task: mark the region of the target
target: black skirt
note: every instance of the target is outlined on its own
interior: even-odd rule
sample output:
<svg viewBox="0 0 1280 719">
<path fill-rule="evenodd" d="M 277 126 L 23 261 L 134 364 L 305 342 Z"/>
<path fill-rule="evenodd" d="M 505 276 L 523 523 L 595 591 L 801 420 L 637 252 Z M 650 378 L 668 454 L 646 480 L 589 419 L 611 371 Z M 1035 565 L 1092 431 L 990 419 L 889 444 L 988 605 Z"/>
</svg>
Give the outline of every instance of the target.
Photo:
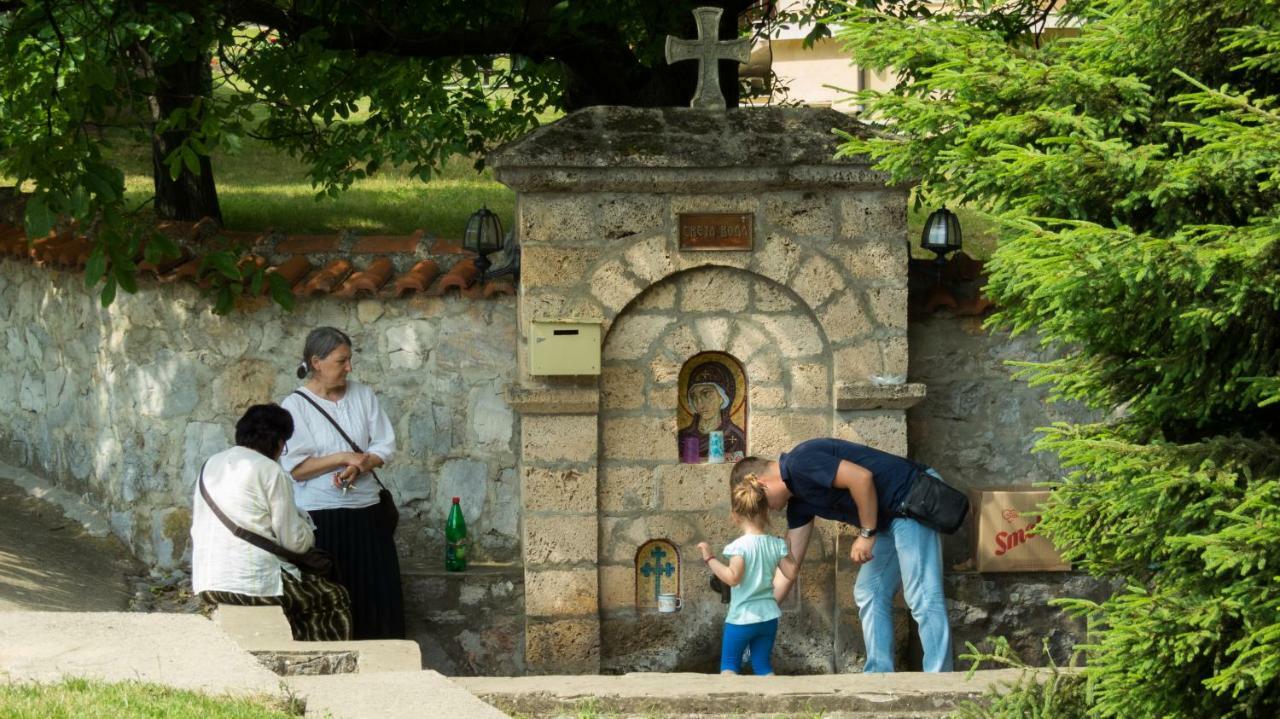
<svg viewBox="0 0 1280 719">
<path fill-rule="evenodd" d="M 351 604 L 353 639 L 403 639 L 405 634 L 404 607 L 398 557 L 394 539 L 375 525 L 379 507 L 375 505 L 358 509 L 311 510 L 310 514 L 316 526 L 316 545 L 332 554 L 338 581 L 349 591 Z"/>
</svg>

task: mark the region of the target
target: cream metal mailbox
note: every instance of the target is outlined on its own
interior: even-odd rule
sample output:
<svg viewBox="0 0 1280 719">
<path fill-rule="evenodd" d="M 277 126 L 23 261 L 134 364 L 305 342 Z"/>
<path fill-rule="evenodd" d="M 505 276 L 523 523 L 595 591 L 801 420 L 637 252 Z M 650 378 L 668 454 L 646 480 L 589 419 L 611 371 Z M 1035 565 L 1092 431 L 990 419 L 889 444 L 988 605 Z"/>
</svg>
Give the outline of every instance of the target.
<svg viewBox="0 0 1280 719">
<path fill-rule="evenodd" d="M 595 322 L 566 321 L 535 321 L 531 323 L 529 342 L 530 375 L 600 375 L 601 341 L 600 324 Z"/>
</svg>

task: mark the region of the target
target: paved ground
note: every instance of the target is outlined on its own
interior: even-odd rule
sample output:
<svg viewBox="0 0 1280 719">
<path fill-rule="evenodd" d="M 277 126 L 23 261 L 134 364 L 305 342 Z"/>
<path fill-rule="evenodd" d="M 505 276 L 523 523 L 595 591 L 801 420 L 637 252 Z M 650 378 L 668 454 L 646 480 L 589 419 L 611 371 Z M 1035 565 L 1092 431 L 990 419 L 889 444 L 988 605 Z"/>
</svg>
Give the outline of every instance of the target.
<svg viewBox="0 0 1280 719">
<path fill-rule="evenodd" d="M 142 572 L 121 544 L 112 537 L 91 537 L 79 521 L 66 518 L 58 506 L 35 498 L 15 482 L 13 474 L 0 467 L 0 610 L 83 611 L 119 611 L 127 609 L 133 593 L 129 576 Z"/>
<path fill-rule="evenodd" d="M 978 699 L 993 681 L 1013 682 L 1021 675 L 1020 670 L 979 671 L 971 681 L 962 671 L 945 674 L 901 673 L 755 677 L 681 673 L 675 674 L 641 673 L 616 676 L 455 677 L 454 682 L 482 699 L 514 715 L 541 717 L 578 715 L 587 708 L 603 716 L 741 716 L 757 715 L 811 717 L 821 714 L 855 717 L 942 717 L 964 700 Z"/>
<path fill-rule="evenodd" d="M 0 675 L 10 680 L 55 681 L 64 677 L 84 677 L 112 681 L 135 680 L 215 693 L 279 694 L 279 678 L 257 663 L 251 655 L 243 651 L 212 622 L 198 615 L 119 613 L 23 612 L 0 612 Z"/>
</svg>

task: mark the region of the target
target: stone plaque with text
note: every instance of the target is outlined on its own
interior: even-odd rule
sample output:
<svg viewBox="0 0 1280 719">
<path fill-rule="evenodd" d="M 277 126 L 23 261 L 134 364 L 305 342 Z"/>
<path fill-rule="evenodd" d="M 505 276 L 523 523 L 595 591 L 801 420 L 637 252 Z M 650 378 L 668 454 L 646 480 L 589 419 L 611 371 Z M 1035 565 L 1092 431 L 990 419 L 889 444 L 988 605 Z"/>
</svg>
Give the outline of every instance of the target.
<svg viewBox="0 0 1280 719">
<path fill-rule="evenodd" d="M 754 215 L 750 213 L 680 213 L 678 217 L 679 233 L 679 250 L 751 251 L 753 245 L 753 227 Z"/>
</svg>

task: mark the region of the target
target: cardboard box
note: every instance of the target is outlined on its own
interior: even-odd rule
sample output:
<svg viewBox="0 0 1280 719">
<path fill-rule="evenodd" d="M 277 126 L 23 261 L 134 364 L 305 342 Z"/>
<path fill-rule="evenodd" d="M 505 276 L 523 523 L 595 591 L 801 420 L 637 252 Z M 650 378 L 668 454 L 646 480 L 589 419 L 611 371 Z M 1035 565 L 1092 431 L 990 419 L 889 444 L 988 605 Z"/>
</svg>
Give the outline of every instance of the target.
<svg viewBox="0 0 1280 719">
<path fill-rule="evenodd" d="M 1040 518 L 1034 513 L 1049 498 L 1050 490 L 1013 487 L 974 490 L 972 500 L 974 523 L 974 564 L 978 572 L 1067 571 L 1071 569 L 1070 563 L 1064 561 L 1050 540 L 1034 532 Z"/>
</svg>

